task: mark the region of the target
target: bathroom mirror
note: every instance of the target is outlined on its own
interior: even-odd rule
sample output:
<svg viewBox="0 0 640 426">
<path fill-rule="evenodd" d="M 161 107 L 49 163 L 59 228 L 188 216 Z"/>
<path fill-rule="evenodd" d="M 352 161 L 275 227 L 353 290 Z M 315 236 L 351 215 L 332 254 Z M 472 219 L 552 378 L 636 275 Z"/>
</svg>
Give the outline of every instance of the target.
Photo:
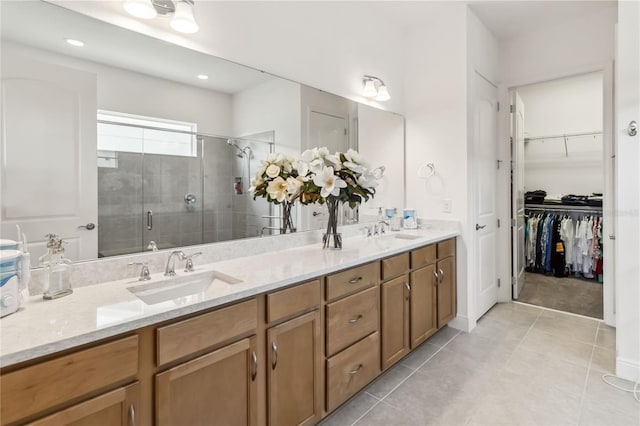
<svg viewBox="0 0 640 426">
<path fill-rule="evenodd" d="M 362 106 L 356 102 L 243 66 L 136 33 L 51 4 L 39 1 L 1 2 L 2 70 L 2 170 L 0 174 L 1 204 L 0 237 L 16 239 L 16 223 L 28 237 L 34 266 L 45 249 L 45 234 L 58 233 L 67 242 L 66 253 L 74 261 L 152 250 L 278 234 L 278 209 L 262 200 L 254 201 L 248 192 L 252 175 L 269 152 L 296 154 L 311 146 L 333 146 L 337 149 L 355 148 L 382 161 L 390 172 L 382 185 L 403 201 L 404 149 L 404 122 L 402 116 Z M 296 211 L 298 232 L 318 228 L 322 223 L 309 207 Z M 374 157 L 392 142 L 399 164 L 390 164 L 388 157 Z M 362 212 L 393 201 L 381 196 Z M 393 131 L 381 131 L 382 116 L 389 118 Z M 345 223 L 356 219 L 352 214 Z"/>
</svg>

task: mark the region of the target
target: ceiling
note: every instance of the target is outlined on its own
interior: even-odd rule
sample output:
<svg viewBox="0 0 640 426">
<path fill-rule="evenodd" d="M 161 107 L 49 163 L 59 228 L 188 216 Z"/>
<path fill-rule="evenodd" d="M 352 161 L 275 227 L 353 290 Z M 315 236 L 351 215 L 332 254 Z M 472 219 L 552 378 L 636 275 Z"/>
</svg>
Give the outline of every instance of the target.
<svg viewBox="0 0 640 426">
<path fill-rule="evenodd" d="M 584 0 L 558 1 L 539 0 L 535 1 L 470 1 L 470 7 L 478 17 L 498 39 L 504 40 L 516 37 L 522 34 L 542 29 L 549 26 L 555 26 L 566 20 L 600 12 L 606 8 L 617 7 L 617 0 L 599 1 Z"/>
</svg>

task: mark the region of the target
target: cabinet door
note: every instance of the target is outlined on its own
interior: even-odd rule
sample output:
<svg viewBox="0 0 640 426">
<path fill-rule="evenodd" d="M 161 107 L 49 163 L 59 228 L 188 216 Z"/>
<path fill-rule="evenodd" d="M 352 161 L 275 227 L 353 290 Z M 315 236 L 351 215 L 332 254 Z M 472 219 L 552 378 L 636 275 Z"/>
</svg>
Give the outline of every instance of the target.
<svg viewBox="0 0 640 426">
<path fill-rule="evenodd" d="M 75 405 L 39 420 L 29 424 L 33 426 L 54 426 L 62 425 L 85 426 L 101 425 L 108 426 L 127 426 L 136 424 L 136 409 L 138 406 L 138 382 L 131 385 L 119 388 Z"/>
<path fill-rule="evenodd" d="M 257 369 L 256 338 L 252 337 L 234 343 L 156 375 L 156 424 L 160 426 L 170 425 L 174 426 L 215 424 L 226 425 L 256 425 L 257 401 L 256 397 L 257 387 L 256 381 Z"/>
<path fill-rule="evenodd" d="M 269 424 L 275 426 L 288 426 L 314 424 L 319 419 L 320 413 L 321 348 L 320 343 L 320 315 L 318 311 L 314 311 L 267 330 L 268 374 L 268 408 Z"/>
<path fill-rule="evenodd" d="M 455 257 L 449 257 L 437 262 L 438 273 L 440 278 L 437 287 L 437 323 L 438 329 L 442 327 L 455 317 L 456 313 L 456 282 Z"/>
<path fill-rule="evenodd" d="M 437 306 L 435 265 L 433 264 L 417 270 L 411 273 L 410 277 L 411 291 L 410 306 L 411 304 L 411 348 L 413 349 L 423 342 L 437 331 Z"/>
<path fill-rule="evenodd" d="M 392 365 L 409 352 L 409 296 L 408 277 L 404 275 L 381 285 L 381 309 L 382 313 L 381 318 L 382 342 L 382 368 L 383 370 Z"/>
</svg>

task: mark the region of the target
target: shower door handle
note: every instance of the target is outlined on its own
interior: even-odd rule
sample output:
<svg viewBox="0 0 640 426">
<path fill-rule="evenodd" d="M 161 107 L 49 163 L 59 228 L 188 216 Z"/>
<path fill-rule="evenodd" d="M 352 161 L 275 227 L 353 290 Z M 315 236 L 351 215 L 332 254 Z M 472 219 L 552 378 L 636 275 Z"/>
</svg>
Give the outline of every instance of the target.
<svg viewBox="0 0 640 426">
<path fill-rule="evenodd" d="M 153 213 L 150 209 L 148 212 L 147 210 L 147 230 L 152 230 L 153 226 Z"/>
</svg>

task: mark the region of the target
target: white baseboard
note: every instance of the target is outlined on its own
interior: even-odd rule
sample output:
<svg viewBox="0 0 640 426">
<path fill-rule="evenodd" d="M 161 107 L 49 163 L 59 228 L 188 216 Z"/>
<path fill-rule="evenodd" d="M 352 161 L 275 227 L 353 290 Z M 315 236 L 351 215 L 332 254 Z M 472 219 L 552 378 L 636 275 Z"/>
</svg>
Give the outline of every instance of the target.
<svg viewBox="0 0 640 426">
<path fill-rule="evenodd" d="M 475 327 L 475 322 L 472 322 L 468 317 L 464 316 L 458 315 L 447 324 L 451 327 L 468 333 Z"/>
<path fill-rule="evenodd" d="M 616 376 L 634 382 L 634 383 L 640 381 L 640 363 L 629 360 L 626 360 L 618 357 L 616 360 Z"/>
</svg>

